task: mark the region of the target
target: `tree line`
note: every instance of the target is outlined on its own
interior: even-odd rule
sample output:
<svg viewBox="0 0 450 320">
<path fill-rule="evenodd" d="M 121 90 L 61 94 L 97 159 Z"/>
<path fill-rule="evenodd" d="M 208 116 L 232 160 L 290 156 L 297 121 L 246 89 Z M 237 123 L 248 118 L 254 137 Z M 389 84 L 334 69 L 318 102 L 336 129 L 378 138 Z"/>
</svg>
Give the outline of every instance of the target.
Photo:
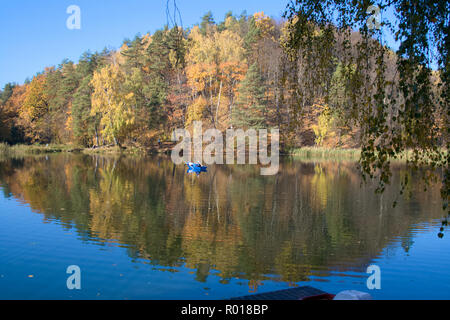
<svg viewBox="0 0 450 320">
<path fill-rule="evenodd" d="M 357 64 L 349 65 L 344 54 L 343 39 L 324 45 L 310 47 L 306 56 L 297 55 L 293 57 L 289 49 L 289 39 L 293 22 L 289 20 L 275 20 L 262 12 L 252 15 L 227 13 L 223 21 L 216 23 L 210 12 L 204 15 L 200 23 L 189 29 L 165 27 L 151 34 L 137 35 L 132 40 L 126 39 L 118 50 L 105 50 L 95 53 L 85 52 L 76 63 L 66 60 L 57 66 L 47 68 L 21 85 L 12 83 L 6 84 L 0 94 L 0 141 L 11 143 L 50 143 L 73 144 L 87 147 L 107 145 L 131 145 L 149 147 L 159 140 L 170 140 L 173 128 L 190 128 L 194 121 L 201 120 L 205 127 L 215 127 L 222 131 L 232 127 L 247 128 L 280 128 L 283 148 L 305 146 L 356 147 L 360 145 L 360 127 L 348 122 L 342 113 L 349 110 L 346 75 L 357 72 Z M 389 49 L 384 59 L 389 67 L 396 63 L 396 54 Z M 309 61 L 321 65 L 320 72 L 307 67 Z M 361 38 L 360 32 L 352 32 L 351 37 L 356 41 Z M 396 82 L 393 68 L 388 67 L 386 71 Z M 328 61 L 321 58 L 324 52 L 332 58 Z M 330 36 L 324 32 L 316 36 L 321 39 Z M 310 88 L 312 92 L 305 95 L 306 88 Z M 352 54 L 357 57 L 356 47 Z"/>
</svg>

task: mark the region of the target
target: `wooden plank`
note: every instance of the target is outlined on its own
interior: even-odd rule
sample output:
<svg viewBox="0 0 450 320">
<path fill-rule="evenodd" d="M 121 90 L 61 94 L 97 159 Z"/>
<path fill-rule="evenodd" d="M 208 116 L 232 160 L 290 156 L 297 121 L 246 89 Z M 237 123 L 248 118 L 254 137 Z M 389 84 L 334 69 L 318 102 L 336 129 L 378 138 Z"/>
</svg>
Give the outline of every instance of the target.
<svg viewBox="0 0 450 320">
<path fill-rule="evenodd" d="M 319 295 L 327 293 L 321 290 L 308 286 L 304 286 L 302 287 L 292 288 L 270 292 L 258 294 L 244 296 L 231 298 L 230 300 L 300 300 L 306 297 L 314 296 Z"/>
</svg>

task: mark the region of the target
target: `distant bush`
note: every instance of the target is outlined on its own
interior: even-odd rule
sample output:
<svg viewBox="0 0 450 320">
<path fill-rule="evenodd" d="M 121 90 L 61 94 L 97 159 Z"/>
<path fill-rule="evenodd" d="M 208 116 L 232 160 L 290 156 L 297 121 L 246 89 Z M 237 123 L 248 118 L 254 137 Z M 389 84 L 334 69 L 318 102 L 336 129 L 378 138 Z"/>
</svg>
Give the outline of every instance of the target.
<svg viewBox="0 0 450 320">
<path fill-rule="evenodd" d="M 8 155 L 10 150 L 10 146 L 6 143 L 0 143 L 0 155 Z"/>
<path fill-rule="evenodd" d="M 359 160 L 361 149 L 332 149 L 320 147 L 303 147 L 301 148 L 293 149 L 290 153 L 294 156 L 305 159 L 317 159 L 324 160 L 331 159 L 329 160 L 336 159 L 344 159 Z"/>
</svg>

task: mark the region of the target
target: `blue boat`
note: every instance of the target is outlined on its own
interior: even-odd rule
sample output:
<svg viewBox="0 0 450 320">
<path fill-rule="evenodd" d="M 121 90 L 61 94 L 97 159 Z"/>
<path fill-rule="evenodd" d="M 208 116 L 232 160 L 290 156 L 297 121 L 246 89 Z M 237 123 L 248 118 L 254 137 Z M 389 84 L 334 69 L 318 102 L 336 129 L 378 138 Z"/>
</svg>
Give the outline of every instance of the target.
<svg viewBox="0 0 450 320">
<path fill-rule="evenodd" d="M 195 163 L 189 162 L 185 164 L 189 167 L 188 168 L 187 173 L 195 173 L 198 175 L 202 172 L 207 172 L 207 167 L 205 166 L 203 166 L 199 163 Z"/>
</svg>

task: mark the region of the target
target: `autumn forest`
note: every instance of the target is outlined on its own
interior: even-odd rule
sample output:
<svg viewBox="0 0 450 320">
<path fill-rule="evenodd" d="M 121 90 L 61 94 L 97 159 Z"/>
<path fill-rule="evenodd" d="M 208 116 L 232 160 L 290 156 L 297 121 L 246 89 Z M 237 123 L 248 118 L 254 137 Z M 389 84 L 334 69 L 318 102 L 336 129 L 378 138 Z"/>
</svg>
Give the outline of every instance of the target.
<svg viewBox="0 0 450 320">
<path fill-rule="evenodd" d="M 119 49 L 93 53 L 86 51 L 77 63 L 66 60 L 57 66 L 47 68 L 21 85 L 10 83 L 5 86 L 0 95 L 0 141 L 11 143 L 47 143 L 70 144 L 86 147 L 109 145 L 130 145 L 150 148 L 157 140 L 168 141 L 174 128 L 190 128 L 193 121 L 202 120 L 204 126 L 224 130 L 231 127 L 248 128 L 280 128 L 283 148 L 306 146 L 345 147 L 359 147 L 359 127 L 342 120 L 337 107 L 343 100 L 345 67 L 341 63 L 342 56 L 339 38 L 331 50 L 335 56 L 325 75 L 316 76 L 302 68 L 302 58 L 293 59 L 286 49 L 288 39 L 289 23 L 272 19 L 261 12 L 249 16 L 244 13 L 235 17 L 230 11 L 221 23 L 216 23 L 211 13 L 204 15 L 200 24 L 188 29 L 166 27 L 152 34 L 138 35 L 132 40 L 125 40 Z M 319 90 L 315 90 L 313 99 L 303 99 L 299 109 L 298 83 L 303 87 L 311 86 L 318 79 L 322 82 Z M 386 73 L 393 73 L 396 55 L 389 50 Z M 350 36 L 355 41 L 361 37 L 357 31 Z"/>
</svg>

